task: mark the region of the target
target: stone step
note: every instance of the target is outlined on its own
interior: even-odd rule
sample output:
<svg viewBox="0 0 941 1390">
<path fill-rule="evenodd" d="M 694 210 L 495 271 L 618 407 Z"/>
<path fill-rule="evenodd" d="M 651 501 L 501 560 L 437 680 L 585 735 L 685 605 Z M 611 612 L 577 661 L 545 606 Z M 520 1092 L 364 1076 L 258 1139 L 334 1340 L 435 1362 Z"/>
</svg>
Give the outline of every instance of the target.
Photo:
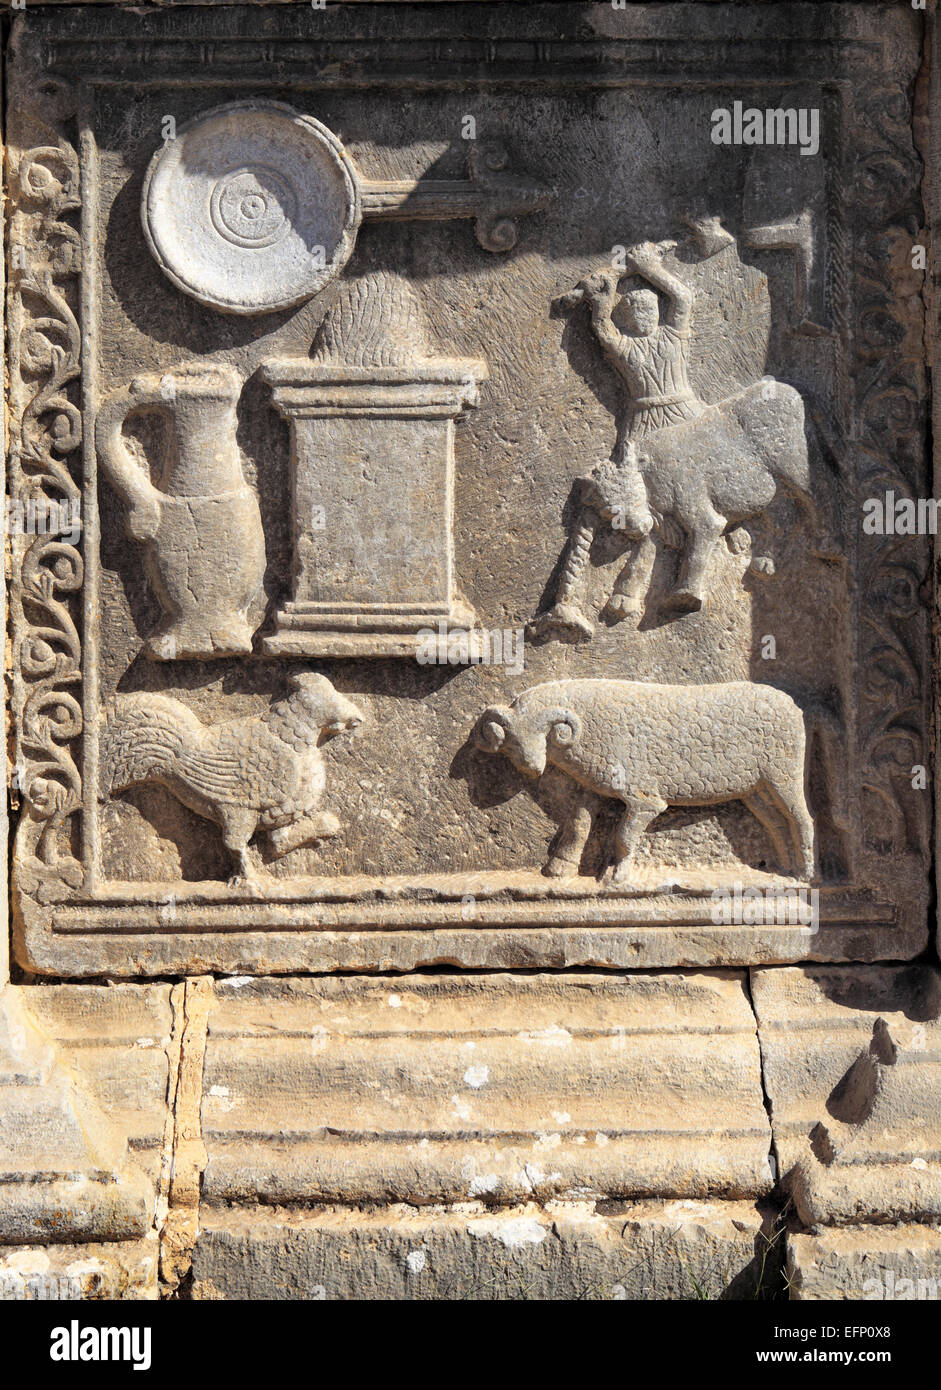
<svg viewBox="0 0 941 1390">
<path fill-rule="evenodd" d="M 447 1202 L 478 1198 L 503 1203 L 556 1196 L 709 1195 L 757 1196 L 771 1190 L 770 1129 L 763 1100 L 755 1023 L 741 971 L 669 975 L 542 975 L 414 976 L 388 981 L 369 977 L 219 982 L 209 1014 L 202 1107 L 202 1138 L 209 1156 L 202 1182 L 210 1200 Z"/>
<path fill-rule="evenodd" d="M 94 1096 L 75 1067 L 84 1049 L 60 1053 L 46 1030 L 58 995 L 67 1010 L 80 1005 L 82 992 L 63 986 L 46 990 L 8 987 L 0 993 L 0 1046 L 3 1050 L 5 1076 L 18 1078 L 11 1084 L 0 1081 L 0 1245 L 127 1239 L 144 1235 L 153 1223 L 155 1194 L 153 1183 L 129 1154 L 128 1137 L 119 1117 L 108 1112 L 107 1095 Z M 32 1010 L 38 1004 L 44 1027 Z"/>
<path fill-rule="evenodd" d="M 514 1300 L 754 1299 L 777 1288 L 783 1242 L 774 1238 L 773 1216 L 752 1203 L 672 1201 L 626 1204 L 616 1213 L 602 1214 L 589 1202 L 554 1202 L 543 1208 L 531 1202 L 494 1213 L 473 1202 L 456 1209 L 428 1211 L 398 1205 L 367 1212 L 334 1207 L 320 1212 L 205 1209 L 194 1254 L 192 1296 L 196 1299 L 305 1300 Z"/>
</svg>

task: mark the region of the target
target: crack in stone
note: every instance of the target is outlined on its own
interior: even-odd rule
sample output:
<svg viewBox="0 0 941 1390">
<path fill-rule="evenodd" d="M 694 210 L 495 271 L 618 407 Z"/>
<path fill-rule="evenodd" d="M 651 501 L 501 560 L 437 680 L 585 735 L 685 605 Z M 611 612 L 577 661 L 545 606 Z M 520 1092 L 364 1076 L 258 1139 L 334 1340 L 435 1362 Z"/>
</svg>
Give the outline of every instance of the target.
<svg viewBox="0 0 941 1390">
<path fill-rule="evenodd" d="M 209 1011 L 213 1000 L 213 980 L 204 976 L 190 979 L 172 989 L 173 1028 L 168 1049 L 170 1072 L 168 1087 L 168 1114 L 158 1196 L 156 1222 L 160 1243 L 160 1280 L 164 1296 L 173 1297 L 188 1276 L 198 1233 L 201 1179 L 208 1158 L 201 1134 L 201 1099 Z"/>
<path fill-rule="evenodd" d="M 752 977 L 753 971 L 747 967 L 744 972 L 744 990 L 748 1004 L 754 1018 L 759 1057 L 759 1067 L 758 1071 L 764 1107 L 768 1118 L 769 1136 L 769 1155 L 773 1168 L 773 1176 L 775 1187 L 779 1186 L 781 1180 L 780 1161 L 776 1142 L 772 1101 L 766 1081 L 765 1070 L 765 1060 L 761 1028 L 754 1000 L 752 986 Z"/>
</svg>

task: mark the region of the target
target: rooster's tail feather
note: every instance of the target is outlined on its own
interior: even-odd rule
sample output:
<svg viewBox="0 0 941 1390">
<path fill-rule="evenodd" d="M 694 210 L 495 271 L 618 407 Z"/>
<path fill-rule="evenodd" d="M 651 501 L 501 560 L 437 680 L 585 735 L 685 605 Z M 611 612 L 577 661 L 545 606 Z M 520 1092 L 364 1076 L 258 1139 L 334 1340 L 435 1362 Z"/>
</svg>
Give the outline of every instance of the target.
<svg viewBox="0 0 941 1390">
<path fill-rule="evenodd" d="M 198 742 L 205 728 L 195 715 L 176 699 L 156 694 L 134 694 L 116 697 L 101 730 L 101 790 L 106 795 L 142 782 L 155 780 L 174 775 L 178 756 Z"/>
</svg>

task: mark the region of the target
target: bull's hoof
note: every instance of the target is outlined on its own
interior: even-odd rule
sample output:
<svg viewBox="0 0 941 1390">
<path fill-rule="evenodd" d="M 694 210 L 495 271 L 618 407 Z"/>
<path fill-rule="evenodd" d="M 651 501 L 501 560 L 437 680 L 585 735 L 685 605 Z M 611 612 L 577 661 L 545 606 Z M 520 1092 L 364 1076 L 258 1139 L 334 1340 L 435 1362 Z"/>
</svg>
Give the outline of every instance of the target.
<svg viewBox="0 0 941 1390">
<path fill-rule="evenodd" d="M 700 611 L 704 604 L 704 597 L 701 593 L 688 589 L 677 589 L 667 597 L 665 602 L 667 607 L 679 612 L 691 612 Z"/>
<path fill-rule="evenodd" d="M 643 605 L 640 601 L 621 594 L 613 594 L 606 603 L 602 616 L 616 622 L 628 618 L 640 618 L 643 613 Z"/>
<path fill-rule="evenodd" d="M 557 640 L 568 642 L 590 640 L 594 633 L 593 625 L 574 606 L 566 604 L 558 604 L 546 612 L 538 615 L 527 625 L 527 636 L 532 640 Z"/>
<path fill-rule="evenodd" d="M 249 897 L 254 898 L 262 898 L 265 894 L 265 884 L 261 882 L 254 872 L 247 874 L 240 872 L 236 872 L 228 879 L 227 883 L 229 888 Z"/>
<path fill-rule="evenodd" d="M 316 838 L 321 839 L 333 838 L 340 834 L 342 830 L 342 824 L 337 816 L 330 812 L 323 813 L 316 831 Z"/>
<path fill-rule="evenodd" d="M 578 865 L 569 860 L 563 859 L 557 856 L 553 856 L 547 861 L 542 870 L 543 875 L 547 877 L 561 879 L 577 877 Z"/>
<path fill-rule="evenodd" d="M 623 861 L 608 867 L 602 876 L 602 885 L 625 888 L 633 886 L 633 877 L 632 866 L 629 861 Z"/>
</svg>

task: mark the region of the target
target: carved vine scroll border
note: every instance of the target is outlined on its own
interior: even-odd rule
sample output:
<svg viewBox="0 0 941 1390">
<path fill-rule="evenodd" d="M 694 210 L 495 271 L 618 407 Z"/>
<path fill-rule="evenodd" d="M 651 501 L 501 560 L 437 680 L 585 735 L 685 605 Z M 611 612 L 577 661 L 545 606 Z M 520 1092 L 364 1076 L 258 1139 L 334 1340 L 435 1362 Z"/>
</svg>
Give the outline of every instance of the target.
<svg viewBox="0 0 941 1390">
<path fill-rule="evenodd" d="M 866 497 L 891 491 L 898 496 L 919 496 L 927 447 L 928 388 L 922 332 L 913 332 L 908 303 L 911 287 L 906 285 L 911 245 L 920 230 L 920 161 L 913 144 L 911 101 L 903 86 L 886 84 L 869 88 L 856 110 L 855 261 L 856 498 L 859 517 Z M 879 851 L 904 849 L 927 851 L 931 811 L 927 796 L 910 793 L 913 767 L 927 762 L 929 624 L 925 585 L 931 568 L 928 538 L 881 536 L 859 550 L 859 591 L 857 648 L 862 677 L 857 718 L 863 788 L 883 811 L 886 829 L 879 834 L 872 825 L 864 827 L 870 848 Z"/>
<path fill-rule="evenodd" d="M 14 792 L 23 798 L 18 849 L 50 866 L 64 868 L 61 858 L 62 830 L 82 807 L 82 782 L 76 745 L 83 728 L 83 713 L 76 691 L 83 681 L 81 644 L 76 612 L 85 574 L 79 543 L 71 539 L 73 525 L 81 525 L 82 491 L 73 474 L 83 435 L 81 408 L 75 397 L 81 374 L 82 333 L 76 305 L 76 283 L 82 272 L 81 237 L 73 222 L 82 205 L 77 151 L 64 136 L 49 127 L 47 143 L 22 151 L 9 171 L 12 195 L 8 239 L 8 344 L 10 383 L 8 544 L 14 580 L 11 593 Z"/>
</svg>

